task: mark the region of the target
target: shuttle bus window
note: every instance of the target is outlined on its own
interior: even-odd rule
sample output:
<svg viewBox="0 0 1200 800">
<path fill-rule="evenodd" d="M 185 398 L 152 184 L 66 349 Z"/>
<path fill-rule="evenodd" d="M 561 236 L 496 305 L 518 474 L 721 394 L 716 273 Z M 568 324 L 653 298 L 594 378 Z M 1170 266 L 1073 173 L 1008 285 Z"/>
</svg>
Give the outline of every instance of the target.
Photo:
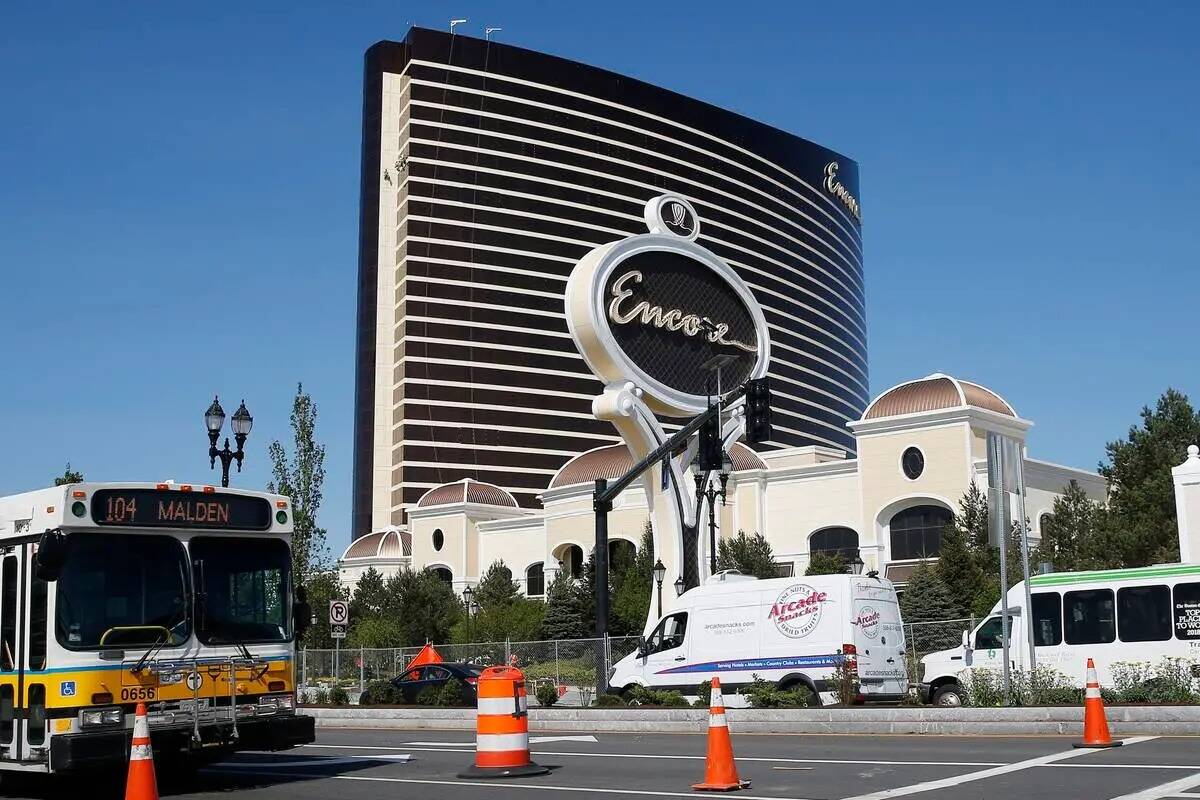
<svg viewBox="0 0 1200 800">
<path fill-rule="evenodd" d="M 663 619 L 651 635 L 647 643 L 649 653 L 655 653 L 680 647 L 684 641 L 687 619 L 687 613 L 677 613 Z"/>
<path fill-rule="evenodd" d="M 1200 639 L 1200 583 L 1179 583 L 1174 588 L 1174 598 L 1173 619 L 1176 638 L 1183 640 L 1195 640 Z"/>
<path fill-rule="evenodd" d="M 3 565 L 0 569 L 0 668 L 7 671 L 16 670 L 16 613 L 18 586 L 17 581 L 17 560 L 15 556 L 9 555 L 4 558 Z"/>
<path fill-rule="evenodd" d="M 1116 639 L 1115 620 L 1115 603 L 1113 591 L 1109 589 L 1098 589 L 1069 592 L 1064 594 L 1064 623 L 1066 644 L 1077 645 L 1111 643 Z"/>
<path fill-rule="evenodd" d="M 30 600 L 29 666 L 31 670 L 39 671 L 46 669 L 47 643 L 47 605 L 48 589 L 47 582 L 35 576 L 32 580 Z"/>
<path fill-rule="evenodd" d="M 1002 640 L 1001 617 L 991 617 L 977 630 L 975 638 L 975 650 L 1001 649 L 1003 645 Z"/>
<path fill-rule="evenodd" d="M 27 736 L 28 745 L 39 746 L 44 745 L 46 733 L 46 694 L 44 684 L 31 684 L 28 691 L 29 710 Z"/>
<path fill-rule="evenodd" d="M 1036 646 L 1055 646 L 1062 643 L 1062 617 L 1061 596 L 1056 592 L 1045 592 L 1032 594 L 1032 622 Z"/>
<path fill-rule="evenodd" d="M 1164 585 L 1131 587 L 1120 588 L 1117 594 L 1118 604 L 1118 634 L 1122 642 L 1162 641 L 1170 639 L 1172 634 L 1170 589 Z"/>
</svg>

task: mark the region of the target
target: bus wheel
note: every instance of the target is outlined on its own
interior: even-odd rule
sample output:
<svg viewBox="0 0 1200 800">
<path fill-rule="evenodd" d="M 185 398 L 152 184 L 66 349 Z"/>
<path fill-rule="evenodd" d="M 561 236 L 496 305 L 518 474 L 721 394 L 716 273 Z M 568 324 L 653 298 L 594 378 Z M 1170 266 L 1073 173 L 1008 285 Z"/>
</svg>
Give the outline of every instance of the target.
<svg viewBox="0 0 1200 800">
<path fill-rule="evenodd" d="M 946 707 L 959 707 L 965 704 L 962 691 L 958 684 L 954 683 L 948 683 L 935 690 L 931 699 L 931 704 L 935 706 Z"/>
</svg>

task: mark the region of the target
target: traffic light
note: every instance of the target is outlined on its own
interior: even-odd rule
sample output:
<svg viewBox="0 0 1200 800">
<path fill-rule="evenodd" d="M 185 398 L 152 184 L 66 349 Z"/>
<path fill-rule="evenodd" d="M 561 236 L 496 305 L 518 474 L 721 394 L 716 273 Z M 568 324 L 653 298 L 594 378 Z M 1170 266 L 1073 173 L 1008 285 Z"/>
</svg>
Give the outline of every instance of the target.
<svg viewBox="0 0 1200 800">
<path fill-rule="evenodd" d="M 772 433 L 771 424 L 771 394 L 769 378 L 765 377 L 747 381 L 746 404 L 746 442 L 751 443 L 758 443 L 766 441 L 771 438 Z"/>
<path fill-rule="evenodd" d="M 715 414 L 704 422 L 699 431 L 698 468 L 702 471 L 718 471 L 722 467 L 723 453 L 719 419 Z"/>
</svg>

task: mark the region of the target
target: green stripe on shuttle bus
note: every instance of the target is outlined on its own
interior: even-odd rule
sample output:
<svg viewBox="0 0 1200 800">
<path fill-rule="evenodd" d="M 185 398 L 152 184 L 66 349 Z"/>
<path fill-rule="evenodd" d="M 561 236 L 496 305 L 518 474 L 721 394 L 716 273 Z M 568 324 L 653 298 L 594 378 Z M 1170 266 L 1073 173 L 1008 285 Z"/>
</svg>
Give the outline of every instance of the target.
<svg viewBox="0 0 1200 800">
<path fill-rule="evenodd" d="M 1071 573 L 1038 575 L 1030 577 L 1032 587 L 1111 581 L 1134 580 L 1148 578 L 1160 578 L 1195 575 L 1200 576 L 1200 565 L 1178 565 Z"/>
</svg>

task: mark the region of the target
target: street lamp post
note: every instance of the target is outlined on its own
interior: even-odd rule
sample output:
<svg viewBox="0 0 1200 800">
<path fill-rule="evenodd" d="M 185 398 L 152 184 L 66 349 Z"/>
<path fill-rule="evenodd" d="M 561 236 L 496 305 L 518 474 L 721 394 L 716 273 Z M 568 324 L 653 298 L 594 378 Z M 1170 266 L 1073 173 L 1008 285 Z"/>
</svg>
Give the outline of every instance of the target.
<svg viewBox="0 0 1200 800">
<path fill-rule="evenodd" d="M 468 584 L 463 590 L 462 594 L 467 615 L 468 635 L 469 639 L 473 638 L 473 618 L 474 604 L 473 602 L 474 592 Z"/>
<path fill-rule="evenodd" d="M 237 447 L 236 451 L 230 449 L 229 440 L 226 436 L 223 449 L 218 450 L 216 446 L 226 415 L 218 400 L 217 396 L 205 413 L 205 422 L 210 442 L 210 469 L 215 468 L 215 459 L 220 458 L 222 465 L 222 487 L 229 487 L 229 470 L 231 462 L 236 461 L 239 473 L 244 457 L 244 444 L 252 428 L 253 418 L 247 409 L 243 400 L 231 419 L 231 427 Z"/>
<path fill-rule="evenodd" d="M 857 576 L 862 574 L 865 565 L 859 553 L 855 552 L 854 556 L 848 563 L 850 573 Z"/>
<path fill-rule="evenodd" d="M 717 574 L 717 548 L 715 514 L 715 501 L 719 497 L 723 507 L 726 502 L 726 493 L 727 485 L 732 468 L 732 463 L 728 453 L 723 451 L 721 467 L 718 472 L 719 482 L 719 489 L 714 486 L 707 473 L 697 473 L 696 477 L 697 489 L 697 501 L 706 500 L 708 507 L 710 542 L 710 574 Z"/>
<path fill-rule="evenodd" d="M 657 588 L 657 613 L 658 617 L 662 617 L 662 587 L 666 572 L 666 568 L 661 559 L 657 559 L 652 569 L 654 578 Z"/>
<path fill-rule="evenodd" d="M 676 590 L 677 597 L 682 595 L 686 589 L 686 585 L 681 574 L 674 583 L 675 590 Z"/>
</svg>

